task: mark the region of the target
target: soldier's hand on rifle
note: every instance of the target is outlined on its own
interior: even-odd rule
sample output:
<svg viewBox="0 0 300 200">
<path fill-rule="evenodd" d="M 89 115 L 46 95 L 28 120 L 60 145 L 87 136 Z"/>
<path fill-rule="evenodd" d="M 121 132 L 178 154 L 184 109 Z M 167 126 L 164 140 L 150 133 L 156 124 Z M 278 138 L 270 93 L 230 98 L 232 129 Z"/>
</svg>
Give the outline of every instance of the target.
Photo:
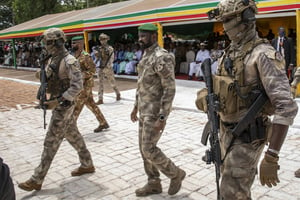
<svg viewBox="0 0 300 200">
<path fill-rule="evenodd" d="M 52 99 L 54 100 L 49 100 L 44 102 L 44 105 L 46 105 L 46 109 L 52 110 L 52 109 L 56 108 L 59 104 L 59 103 L 58 99 Z"/>
<path fill-rule="evenodd" d="M 261 162 L 260 167 L 260 181 L 263 186 L 266 185 L 269 187 L 275 186 L 280 182 L 278 178 L 277 171 L 278 173 L 279 167 L 278 163 L 279 157 L 277 156 L 273 156 L 267 153 L 266 152 L 264 158 Z"/>
<path fill-rule="evenodd" d="M 131 116 L 131 121 L 134 122 L 138 121 L 137 113 L 138 111 L 137 107 L 135 106 L 132 111 L 131 114 L 130 118 Z"/>
</svg>

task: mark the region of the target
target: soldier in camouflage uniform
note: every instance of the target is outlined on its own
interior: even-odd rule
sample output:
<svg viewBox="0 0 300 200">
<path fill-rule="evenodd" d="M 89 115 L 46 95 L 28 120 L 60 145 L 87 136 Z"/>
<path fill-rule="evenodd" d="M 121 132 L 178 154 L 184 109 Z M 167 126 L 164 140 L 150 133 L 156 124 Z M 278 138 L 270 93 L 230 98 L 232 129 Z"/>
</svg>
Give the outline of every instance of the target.
<svg viewBox="0 0 300 200">
<path fill-rule="evenodd" d="M 297 69 L 294 75 L 294 79 L 292 83 L 291 84 L 291 89 L 293 97 L 294 99 L 296 96 L 297 85 L 300 83 L 300 67 L 297 67 Z M 298 169 L 295 173 L 295 177 L 300 178 L 300 169 Z"/>
<path fill-rule="evenodd" d="M 111 86 L 114 90 L 116 94 L 116 99 L 118 102 L 121 98 L 120 93 L 116 85 L 116 81 L 115 81 L 113 69 L 114 53 L 114 49 L 107 43 L 109 39 L 109 36 L 103 33 L 99 34 L 99 38 L 101 45 L 99 51 L 100 58 L 101 62 L 100 64 L 100 68 L 98 72 L 99 84 L 98 98 L 97 105 L 102 104 L 103 104 L 104 78 L 106 77 L 108 80 Z"/>
<path fill-rule="evenodd" d="M 143 187 L 136 190 L 136 196 L 144 196 L 161 193 L 162 191 L 161 181 L 159 177 L 161 172 L 171 179 L 168 192 L 169 195 L 174 195 L 180 190 L 182 181 L 185 177 L 186 173 L 172 162 L 157 146 L 159 140 L 166 124 L 166 121 L 171 110 L 172 103 L 175 93 L 175 80 L 174 69 L 175 61 L 174 56 L 170 54 L 164 49 L 158 46 L 157 41 L 157 27 L 152 24 L 144 24 L 139 27 L 139 42 L 144 49 L 144 54 L 138 65 L 138 84 L 136 94 L 136 100 L 131 115 L 132 122 L 139 121 L 139 147 L 144 163 L 144 168 L 148 178 L 147 184 Z M 137 116 L 137 112 L 139 112 L 139 119 Z"/>
<path fill-rule="evenodd" d="M 251 192 L 250 190 L 257 172 L 257 166 L 266 143 L 268 147 L 260 164 L 260 168 L 259 172 L 261 184 L 269 187 L 276 186 L 279 181 L 278 174 L 279 167 L 278 162 L 279 158 L 278 154 L 285 139 L 289 126 L 293 124 L 293 120 L 297 113 L 297 105 L 291 97 L 291 93 L 288 80 L 285 74 L 285 62 L 281 55 L 265 40 L 258 37 L 256 30 L 256 24 L 255 15 L 257 8 L 254 0 L 221 0 L 217 8 L 208 13 L 210 18 L 215 18 L 223 22 L 224 29 L 231 41 L 229 46 L 219 60 L 217 72 L 213 79 L 214 93 L 217 95 L 220 102 L 220 109 L 218 113 L 220 117 L 220 142 L 222 158 L 220 194 L 223 200 L 246 200 L 251 199 Z M 264 90 L 266 92 L 268 99 L 262 110 L 258 113 L 250 124 L 244 130 L 239 137 L 233 137 L 231 131 L 236 125 L 245 115 L 258 93 L 262 93 Z M 205 96 L 199 92 L 196 103 L 198 108 L 207 108 Z M 268 118 L 272 115 L 274 116 L 272 123 Z"/>
<path fill-rule="evenodd" d="M 81 165 L 70 173 L 73 176 L 79 176 L 86 173 L 91 173 L 95 171 L 91 157 L 91 155 L 87 148 L 83 138 L 78 130 L 75 119 L 73 116 L 74 106 L 74 99 L 82 89 L 83 85 L 82 77 L 79 64 L 75 57 L 69 54 L 65 48 L 64 43 L 66 40 L 64 32 L 58 28 L 50 28 L 45 31 L 42 36 L 42 41 L 45 45 L 47 52 L 51 57 L 48 61 L 46 67 L 47 85 L 48 83 L 47 91 L 50 95 L 50 99 L 44 103 L 47 107 L 47 109 L 52 109 L 52 114 L 48 130 L 44 142 L 44 148 L 39 166 L 35 169 L 34 173 L 30 179 L 18 185 L 21 189 L 28 191 L 36 190 L 40 190 L 47 172 L 60 145 L 64 138 L 71 144 L 78 153 Z"/>
<path fill-rule="evenodd" d="M 83 37 L 81 36 L 76 36 L 72 38 L 72 51 L 74 52 L 74 56 L 78 59 L 80 66 L 83 78 L 83 89 L 76 98 L 75 101 L 74 117 L 76 121 L 77 120 L 82 110 L 84 105 L 86 105 L 94 114 L 99 122 L 99 126 L 93 131 L 95 132 L 99 132 L 105 129 L 109 128 L 109 126 L 104 116 L 99 108 L 96 104 L 93 98 L 92 89 L 94 85 L 94 81 L 93 77 L 95 73 L 96 70 L 95 65 L 91 57 L 87 52 L 83 50 L 84 44 Z"/>
</svg>

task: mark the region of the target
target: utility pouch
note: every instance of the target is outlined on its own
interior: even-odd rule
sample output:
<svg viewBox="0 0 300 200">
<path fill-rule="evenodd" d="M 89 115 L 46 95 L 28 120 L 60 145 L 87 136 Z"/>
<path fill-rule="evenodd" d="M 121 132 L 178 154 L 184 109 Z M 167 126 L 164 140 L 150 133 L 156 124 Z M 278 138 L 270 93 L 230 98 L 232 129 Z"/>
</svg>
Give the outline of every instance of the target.
<svg viewBox="0 0 300 200">
<path fill-rule="evenodd" d="M 251 143 L 256 140 L 261 140 L 266 138 L 266 127 L 264 124 L 263 117 L 257 117 L 254 122 L 250 123 L 248 126 L 238 138 L 245 143 Z"/>
<path fill-rule="evenodd" d="M 220 111 L 224 113 L 225 114 L 232 114 L 237 112 L 238 110 L 239 105 L 238 104 L 238 97 L 235 90 L 234 83 L 233 79 L 231 77 L 227 76 L 215 76 L 217 75 L 213 76 L 214 93 L 219 97 L 220 105 Z"/>
</svg>

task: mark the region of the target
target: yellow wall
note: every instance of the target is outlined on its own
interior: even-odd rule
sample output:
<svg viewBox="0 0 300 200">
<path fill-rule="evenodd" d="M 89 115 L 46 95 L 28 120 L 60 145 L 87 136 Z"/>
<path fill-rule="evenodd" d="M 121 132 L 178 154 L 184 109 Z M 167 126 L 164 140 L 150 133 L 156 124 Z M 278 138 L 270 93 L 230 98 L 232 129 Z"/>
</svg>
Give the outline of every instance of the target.
<svg viewBox="0 0 300 200">
<path fill-rule="evenodd" d="M 270 28 L 272 30 L 276 37 L 277 36 L 279 27 L 284 27 L 286 31 L 286 36 L 288 33 L 288 29 L 296 29 L 296 18 L 293 16 L 289 16 L 291 17 L 285 17 L 271 18 L 257 19 L 256 25 L 258 29 L 258 30 L 262 32 L 263 36 L 266 36 L 268 33 Z M 218 22 L 217 21 L 214 25 L 214 32 L 219 32 L 221 35 L 223 32 L 223 27 L 222 23 Z"/>
</svg>

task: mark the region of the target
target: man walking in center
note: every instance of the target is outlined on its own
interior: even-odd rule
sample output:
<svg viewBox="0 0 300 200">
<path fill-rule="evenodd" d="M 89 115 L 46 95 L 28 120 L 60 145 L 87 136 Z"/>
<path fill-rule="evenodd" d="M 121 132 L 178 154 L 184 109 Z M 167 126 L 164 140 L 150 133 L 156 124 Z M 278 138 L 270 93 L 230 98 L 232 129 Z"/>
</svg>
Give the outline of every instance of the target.
<svg viewBox="0 0 300 200">
<path fill-rule="evenodd" d="M 134 107 L 131 113 L 131 120 L 134 122 L 139 121 L 139 147 L 144 163 L 144 168 L 148 177 L 148 181 L 145 186 L 136 190 L 136 196 L 147 196 L 153 194 L 157 194 L 162 192 L 161 181 L 159 177 L 161 172 L 171 179 L 168 192 L 169 195 L 174 195 L 180 190 L 182 181 L 185 177 L 186 173 L 172 162 L 157 146 L 157 144 L 164 130 L 169 113 L 170 113 L 175 93 L 175 76 L 174 72 L 175 60 L 174 56 L 170 54 L 164 49 L 158 46 L 157 41 L 157 27 L 152 24 L 144 24 L 139 27 L 139 43 L 144 50 L 144 54 L 138 66 L 138 83 Z M 139 118 L 136 116 L 139 111 Z"/>
<path fill-rule="evenodd" d="M 76 121 L 77 120 L 82 110 L 84 105 L 85 105 L 93 112 L 97 119 L 99 123 L 99 126 L 93 131 L 95 132 L 99 132 L 105 129 L 109 128 L 109 126 L 104 116 L 99 108 L 96 104 L 93 98 L 92 89 L 94 85 L 94 81 L 93 77 L 96 71 L 95 65 L 90 55 L 83 49 L 84 45 L 83 37 L 81 36 L 76 36 L 72 38 L 72 52 L 74 52 L 74 56 L 78 59 L 80 66 L 83 79 L 83 89 L 76 98 L 75 101 L 74 117 Z"/>
<path fill-rule="evenodd" d="M 58 28 L 50 28 L 45 31 L 42 36 L 42 41 L 45 45 L 47 52 L 51 56 L 46 66 L 47 91 L 50 95 L 50 99 L 46 101 L 44 106 L 48 109 L 52 110 L 52 114 L 48 130 L 44 142 L 44 148 L 39 166 L 35 169 L 34 173 L 29 180 L 18 185 L 22 189 L 27 191 L 40 190 L 42 186 L 45 177 L 49 169 L 53 159 L 64 137 L 78 153 L 81 165 L 70 173 L 73 176 L 79 176 L 88 173 L 93 173 L 95 170 L 91 157 L 91 155 L 87 148 L 83 138 L 78 130 L 76 122 L 73 116 L 74 107 L 74 99 L 81 90 L 82 88 L 82 77 L 79 64 L 75 57 L 69 54 L 64 45 L 66 38 L 64 32 Z"/>
<path fill-rule="evenodd" d="M 121 98 L 121 97 L 120 93 L 116 85 L 116 81 L 115 81 L 113 69 L 114 53 L 114 48 L 109 45 L 108 44 L 109 36 L 103 33 L 99 34 L 99 38 L 101 45 L 99 51 L 100 58 L 101 62 L 100 64 L 100 68 L 98 72 L 99 84 L 98 98 L 97 105 L 102 104 L 103 104 L 104 77 L 106 77 L 108 80 L 111 86 L 114 90 L 116 94 L 116 99 L 118 102 Z"/>
</svg>

